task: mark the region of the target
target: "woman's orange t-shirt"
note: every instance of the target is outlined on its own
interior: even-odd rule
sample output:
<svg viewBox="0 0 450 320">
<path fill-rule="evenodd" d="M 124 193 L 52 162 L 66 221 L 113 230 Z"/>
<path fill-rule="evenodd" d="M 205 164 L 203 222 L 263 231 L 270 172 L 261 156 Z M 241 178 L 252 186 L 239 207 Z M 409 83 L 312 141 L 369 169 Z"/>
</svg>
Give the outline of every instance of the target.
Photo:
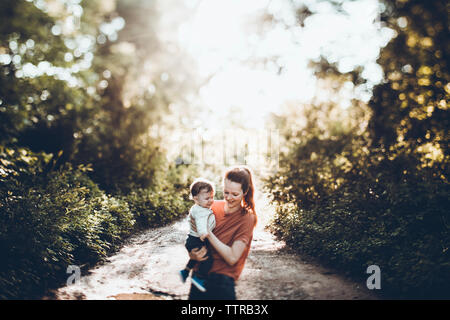
<svg viewBox="0 0 450 320">
<path fill-rule="evenodd" d="M 214 261 L 209 273 L 217 273 L 229 276 L 236 280 L 238 279 L 244 267 L 244 265 L 249 253 L 253 236 L 253 231 L 255 226 L 256 218 L 253 214 L 249 213 L 244 214 L 240 211 L 230 214 L 225 214 L 224 208 L 225 204 L 224 200 L 215 201 L 211 208 L 215 216 L 216 222 L 216 226 L 213 231 L 214 235 L 225 244 L 231 247 L 235 241 L 240 240 L 246 244 L 246 248 L 238 261 L 231 267 L 211 245 L 210 248 Z"/>
</svg>

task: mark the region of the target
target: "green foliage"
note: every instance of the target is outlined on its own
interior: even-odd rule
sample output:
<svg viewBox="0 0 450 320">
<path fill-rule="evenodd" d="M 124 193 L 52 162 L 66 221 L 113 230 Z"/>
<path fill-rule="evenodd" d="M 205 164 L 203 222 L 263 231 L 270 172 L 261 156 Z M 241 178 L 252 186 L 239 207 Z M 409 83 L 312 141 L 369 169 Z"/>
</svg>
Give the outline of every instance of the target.
<svg viewBox="0 0 450 320">
<path fill-rule="evenodd" d="M 9 46 L 1 48 L 11 54 L 20 54 L 22 58 L 20 63 L 25 64 L 26 62 L 37 63 L 46 58 L 50 60 L 56 66 L 67 66 L 70 64 L 65 61 L 64 56 L 68 49 L 64 44 L 62 35 L 55 35 L 50 31 L 55 24 L 55 19 L 42 10 L 38 9 L 34 4 L 29 1 L 18 0 L 3 0 L 0 4 L 0 12 L 1 16 L 0 23 L 0 42 L 2 46 L 7 42 L 16 41 L 18 45 L 13 47 Z M 33 40 L 33 45 L 25 46 L 21 46 L 28 40 Z"/>
<path fill-rule="evenodd" d="M 62 32 L 66 14 L 70 14 L 73 3 L 58 4 L 55 0 L 37 1 L 8 1 L 1 3 L 0 32 L 0 54 L 11 59 L 0 65 L 0 141 L 1 145 L 14 144 L 37 152 L 44 151 L 53 155 L 53 162 L 48 166 L 55 169 L 67 162 L 74 164 L 92 165 L 93 171 L 89 172 L 90 177 L 105 191 L 111 193 L 128 193 L 135 187 L 147 188 L 152 185 L 155 173 L 158 169 L 164 156 L 158 147 L 160 141 L 148 139 L 148 130 L 166 110 L 170 101 L 157 98 L 165 95 L 160 92 L 154 96 L 145 91 L 129 90 L 136 86 L 134 82 L 135 74 L 142 71 L 141 64 L 132 53 L 122 51 L 121 45 L 108 41 L 101 27 L 112 20 L 115 0 L 106 6 L 98 0 L 81 3 L 83 11 L 78 28 Z M 24 73 L 25 67 L 45 70 L 34 74 Z M 149 41 L 156 43 L 157 39 L 154 35 Z M 145 56 L 146 52 L 143 48 L 138 54 Z M 91 67 L 86 67 L 86 59 Z M 133 17 L 133 11 L 127 13 Z M 98 41 L 102 37 L 106 40 Z"/>
<path fill-rule="evenodd" d="M 352 168 L 346 174 L 343 170 L 322 182 L 311 172 L 323 170 L 320 163 L 316 164 L 299 159 L 295 169 L 291 167 L 284 177 L 272 182 L 269 186 L 278 205 L 272 228 L 277 235 L 300 253 L 315 257 L 330 266 L 357 277 L 362 281 L 367 267 L 373 264 L 379 265 L 382 271 L 383 293 L 394 296 L 413 297 L 442 297 L 446 295 L 450 281 L 447 270 L 449 258 L 448 246 L 450 242 L 450 216 L 448 211 L 450 195 L 449 185 L 434 173 L 435 168 L 416 170 L 420 160 L 405 156 L 392 160 L 384 160 L 380 162 L 371 162 L 370 158 L 360 164 L 352 161 Z M 302 189 L 302 183 L 297 186 L 298 180 L 315 181 L 314 187 Z M 341 184 L 332 191 L 325 181 L 335 181 L 342 178 Z"/>
<path fill-rule="evenodd" d="M 110 80 L 110 86 L 105 92 L 103 97 L 105 104 L 93 118 L 89 127 L 89 134 L 83 134 L 80 138 L 77 147 L 77 152 L 74 156 L 73 162 L 82 164 L 91 163 L 93 170 L 90 174 L 91 178 L 98 183 L 101 188 L 110 193 L 126 194 L 135 188 L 146 188 L 154 184 L 156 171 L 160 169 L 164 162 L 164 155 L 158 146 L 159 142 L 155 139 L 151 139 L 146 135 L 151 122 L 151 113 L 147 111 L 148 105 L 135 105 L 125 108 L 116 95 L 122 88 L 115 88 L 114 82 Z M 149 100 L 147 104 L 151 105 L 153 102 Z"/>
<path fill-rule="evenodd" d="M 386 9 L 382 20 L 398 33 L 382 51 L 378 62 L 385 72 L 386 80 L 375 87 L 368 106 L 371 112 L 368 118 L 362 113 L 349 123 L 337 126 L 334 120 L 326 116 L 330 109 L 322 105 L 312 105 L 303 114 L 307 124 L 299 130 L 284 130 L 288 151 L 281 155 L 279 172 L 266 179 L 266 186 L 277 206 L 272 228 L 275 234 L 300 253 L 309 255 L 332 267 L 346 272 L 363 282 L 367 277 L 366 268 L 373 263 L 381 268 L 382 293 L 389 297 L 430 298 L 446 298 L 450 296 L 449 256 L 450 232 L 450 196 L 448 156 L 448 71 L 448 43 L 445 39 L 448 25 L 445 3 L 437 1 L 410 0 L 406 1 L 385 1 Z M 316 67 L 317 74 L 330 83 L 352 80 L 356 86 L 360 81 L 359 73 L 341 74 L 326 61 L 321 61 Z M 285 126 L 294 120 L 285 118 L 277 120 Z M 355 102 L 350 109 L 356 109 L 360 106 Z"/>
<path fill-rule="evenodd" d="M 169 166 L 161 146 L 166 142 L 149 136 L 149 128 L 162 121 L 171 102 L 164 90 L 150 76 L 146 85 L 141 77 L 143 61 L 150 58 L 149 52 L 158 53 L 157 37 L 154 33 L 133 43 L 132 34 L 137 26 L 131 21 L 137 11 L 150 27 L 155 20 L 149 13 L 155 5 L 136 1 L 121 1 L 119 6 L 128 19 L 124 26 L 115 10 L 117 1 L 90 0 L 81 2 L 46 0 L 40 1 L 4 0 L 0 4 L 0 298 L 16 298 L 39 297 L 45 289 L 63 283 L 67 266 L 71 264 L 91 266 L 119 248 L 124 239 L 136 231 L 169 223 L 187 213 L 187 184 L 193 171 L 189 168 Z M 131 24 L 132 30 L 121 31 L 132 40 L 123 42 L 117 41 L 117 32 L 103 27 L 115 19 L 122 27 Z M 173 100 L 179 94 L 181 86 L 174 84 Z M 156 92 L 150 94 L 147 88 L 153 81 Z M 73 18 L 74 28 L 70 28 L 66 18 Z"/>
<path fill-rule="evenodd" d="M 42 10 L 38 9 L 33 3 L 21 0 L 17 1 L 6 0 L 1 2 L 0 19 L 0 53 L 11 61 L 0 64 L 0 116 L 2 120 L 0 124 L 0 143 L 17 143 L 27 146 L 36 151 L 43 150 L 56 155 L 62 149 L 69 157 L 74 151 L 74 139 L 73 134 L 80 130 L 92 107 L 92 97 L 86 94 L 85 90 L 68 85 L 67 81 L 59 80 L 49 69 L 59 67 L 58 72 L 64 71 L 69 72 L 70 68 L 83 57 L 75 54 L 73 49 L 68 49 L 66 41 L 71 40 L 71 36 L 54 35 L 51 30 L 55 26 L 61 24 L 58 20 Z M 65 61 L 65 53 L 75 57 L 72 62 Z M 26 67 L 33 69 L 32 73 L 24 73 Z M 46 70 L 40 73 L 36 69 Z"/>
<path fill-rule="evenodd" d="M 158 226 L 165 225 L 175 220 L 185 217 L 188 213 L 191 202 L 189 199 L 189 187 L 192 180 L 192 177 L 196 175 L 196 169 L 190 166 L 169 164 L 162 168 L 155 176 L 155 182 L 150 188 L 135 188 L 129 193 L 122 197 L 129 205 L 136 221 L 135 228 L 140 230 Z"/>
<path fill-rule="evenodd" d="M 449 158 L 449 136 L 447 132 L 450 125 L 449 121 L 448 102 L 450 96 L 448 56 L 450 52 L 448 37 L 448 12 L 447 3 L 440 1 L 412 0 L 408 1 L 384 1 L 387 9 L 382 16 L 383 21 L 391 28 L 396 31 L 396 37 L 383 49 L 377 62 L 382 66 L 385 74 L 385 82 L 374 88 L 373 96 L 369 104 L 373 112 L 369 125 L 373 146 L 379 146 L 387 150 L 403 149 L 409 152 L 420 152 L 428 162 L 433 162 L 435 158 Z M 434 150 L 435 156 L 430 157 L 430 148 Z"/>
<path fill-rule="evenodd" d="M 190 203 L 183 198 L 183 194 L 176 194 L 173 190 L 154 192 L 147 189 L 135 189 L 126 198 L 136 219 L 137 227 L 141 229 L 145 229 L 151 227 L 164 225 L 176 219 L 185 217 L 189 209 L 188 206 Z"/>
<path fill-rule="evenodd" d="M 74 169 L 69 165 L 44 175 L 46 163 L 44 155 L 39 157 L 30 151 L 24 155 L 25 151 L 18 155 L 9 148 L 1 153 L 1 164 L 16 164 L 16 167 L 1 165 L 2 172 L 9 172 L 3 175 L 0 185 L 0 259 L 2 263 L 0 270 L 0 297 L 4 299 L 39 297 L 43 290 L 61 283 L 66 279 L 66 267 L 71 264 L 91 266 L 118 249 L 125 238 L 138 230 L 164 225 L 186 215 L 188 208 L 186 188 L 178 190 L 174 187 L 165 190 L 160 186 L 155 186 L 153 190 L 145 189 L 138 189 L 126 196 L 113 197 L 105 194 L 85 173 L 91 168 L 82 166 Z M 12 161 L 14 157 L 28 157 L 30 163 L 19 168 L 17 164 L 21 161 Z"/>
</svg>

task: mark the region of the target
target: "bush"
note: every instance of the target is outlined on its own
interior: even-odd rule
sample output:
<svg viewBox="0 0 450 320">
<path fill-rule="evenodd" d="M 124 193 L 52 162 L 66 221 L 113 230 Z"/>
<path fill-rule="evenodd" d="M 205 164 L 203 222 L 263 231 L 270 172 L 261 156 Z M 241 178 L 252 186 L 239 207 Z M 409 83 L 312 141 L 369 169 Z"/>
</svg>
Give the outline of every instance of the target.
<svg viewBox="0 0 450 320">
<path fill-rule="evenodd" d="M 150 188 L 136 188 L 122 198 L 128 203 L 133 214 L 136 220 L 136 229 L 142 229 L 164 225 L 178 219 L 185 217 L 188 213 L 191 202 L 189 199 L 189 186 L 193 177 L 197 173 L 194 167 L 182 165 L 168 165 L 159 175 L 156 183 Z"/>
<path fill-rule="evenodd" d="M 308 176 L 298 175 L 298 171 L 314 173 L 321 172 L 323 168 L 316 168 L 306 161 L 299 161 L 296 168 L 289 166 L 289 171 L 283 171 L 283 179 L 273 180 L 268 184 L 274 198 L 279 206 L 272 224 L 272 228 L 275 234 L 300 253 L 315 257 L 327 265 L 352 275 L 360 280 L 367 279 L 366 268 L 373 264 L 380 266 L 382 279 L 382 292 L 390 297 L 411 297 L 409 298 L 449 297 L 450 277 L 447 270 L 450 264 L 448 248 L 450 242 L 449 185 L 439 173 L 441 169 L 421 167 L 420 162 L 412 156 L 399 156 L 392 160 L 372 161 L 377 158 L 374 154 L 366 158 L 361 157 L 359 161 L 352 161 L 352 169 L 339 171 L 336 167 L 329 170 L 335 173 L 328 181 L 335 181 L 337 177 L 342 180 L 339 186 L 332 190 L 323 185 L 314 185 L 310 189 L 323 191 L 302 198 L 293 182 L 302 179 L 306 181 L 318 180 Z M 295 200 L 286 200 L 286 194 L 290 194 Z"/>
<path fill-rule="evenodd" d="M 2 174 L 0 182 L 0 262 L 0 299 L 35 298 L 41 296 L 46 289 L 62 284 L 67 277 L 66 270 L 70 264 L 91 266 L 118 249 L 123 240 L 137 230 L 164 225 L 186 214 L 188 202 L 184 201 L 187 192 L 168 187 L 163 191 L 159 185 L 151 189 L 139 189 L 125 196 L 115 196 L 107 195 L 86 175 L 87 167 L 72 168 L 69 164 L 55 172 L 45 173 L 46 161 L 45 154 L 35 154 L 27 150 L 3 149 L 0 155 Z M 29 162 L 21 161 L 22 157 Z"/>
<path fill-rule="evenodd" d="M 130 205 L 131 210 L 136 219 L 137 227 L 139 229 L 144 229 L 157 226 L 165 225 L 175 220 L 186 216 L 189 209 L 188 206 L 189 202 L 187 202 L 179 195 L 174 195 L 172 191 L 165 191 L 153 192 L 147 189 L 137 189 L 124 198 Z"/>
</svg>

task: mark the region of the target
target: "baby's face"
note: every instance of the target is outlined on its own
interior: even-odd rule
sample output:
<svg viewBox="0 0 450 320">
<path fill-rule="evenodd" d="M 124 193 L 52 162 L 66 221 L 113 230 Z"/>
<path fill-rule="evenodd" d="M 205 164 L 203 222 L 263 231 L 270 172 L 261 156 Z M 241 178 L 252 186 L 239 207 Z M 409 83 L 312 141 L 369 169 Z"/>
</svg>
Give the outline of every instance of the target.
<svg viewBox="0 0 450 320">
<path fill-rule="evenodd" d="M 214 201 L 214 193 L 213 191 L 201 190 L 198 195 L 193 197 L 196 204 L 197 204 L 205 208 L 210 208 L 212 205 Z"/>
</svg>

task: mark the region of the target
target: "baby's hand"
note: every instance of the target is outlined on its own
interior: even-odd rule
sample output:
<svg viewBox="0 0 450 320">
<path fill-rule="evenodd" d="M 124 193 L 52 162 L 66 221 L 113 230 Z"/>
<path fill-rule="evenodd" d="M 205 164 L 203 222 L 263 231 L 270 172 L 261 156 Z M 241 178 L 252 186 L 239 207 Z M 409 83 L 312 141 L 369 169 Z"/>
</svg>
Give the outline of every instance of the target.
<svg viewBox="0 0 450 320">
<path fill-rule="evenodd" d="M 209 235 L 207 233 L 202 235 L 201 234 L 200 239 L 202 241 L 206 240 L 204 239 Z"/>
</svg>

